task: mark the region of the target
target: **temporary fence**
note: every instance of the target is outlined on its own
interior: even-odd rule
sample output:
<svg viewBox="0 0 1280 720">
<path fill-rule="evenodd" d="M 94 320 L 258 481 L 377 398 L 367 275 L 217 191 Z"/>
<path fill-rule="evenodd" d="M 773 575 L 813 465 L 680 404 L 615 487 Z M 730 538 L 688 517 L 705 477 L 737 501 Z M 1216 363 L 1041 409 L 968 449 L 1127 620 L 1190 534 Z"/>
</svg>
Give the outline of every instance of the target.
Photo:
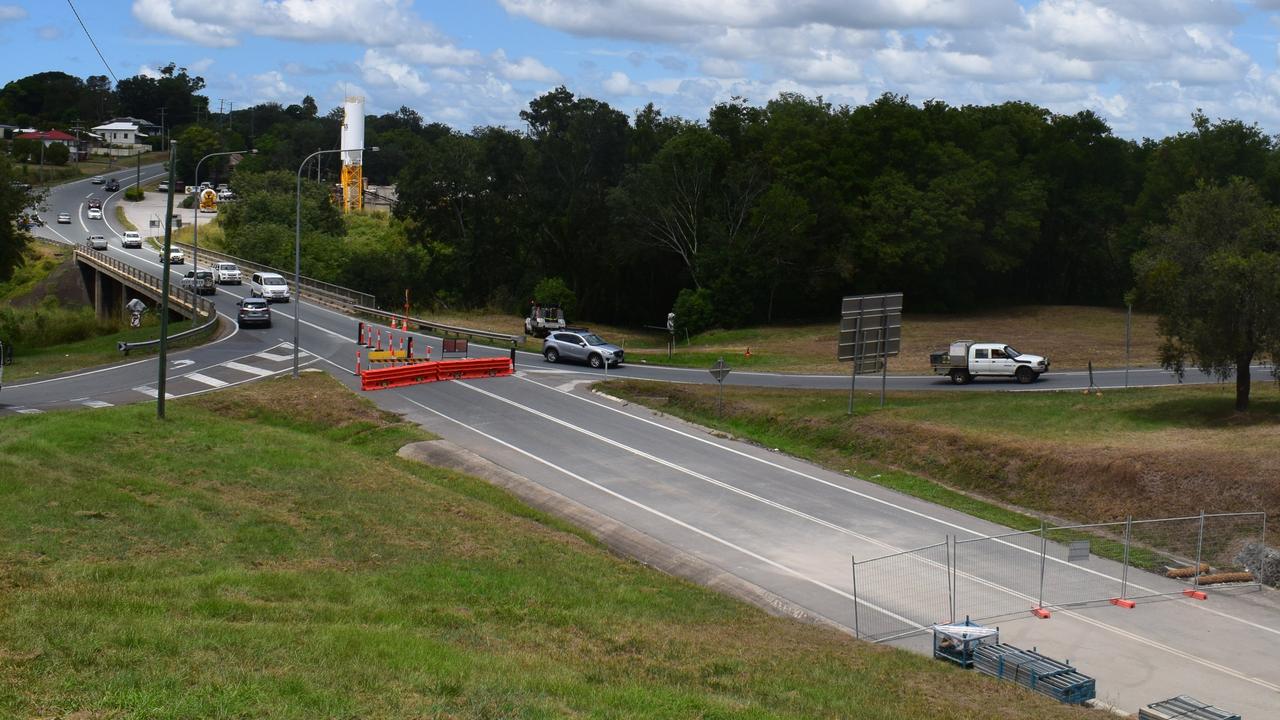
<svg viewBox="0 0 1280 720">
<path fill-rule="evenodd" d="M 881 642 L 923 631 L 936 622 L 954 622 L 957 616 L 983 621 L 1030 612 L 1047 618 L 1052 609 L 1108 602 L 1130 609 L 1136 600 L 1182 594 L 1200 598 L 1207 588 L 1257 589 L 1261 584 L 1244 562 L 1245 548 L 1265 541 L 1266 516 L 1265 512 L 1204 514 L 1192 516 L 1077 525 L 1042 526 L 1038 529 L 975 537 L 946 536 L 941 543 L 864 560 L 853 559 L 853 591 L 855 602 L 855 632 L 861 637 Z"/>
</svg>

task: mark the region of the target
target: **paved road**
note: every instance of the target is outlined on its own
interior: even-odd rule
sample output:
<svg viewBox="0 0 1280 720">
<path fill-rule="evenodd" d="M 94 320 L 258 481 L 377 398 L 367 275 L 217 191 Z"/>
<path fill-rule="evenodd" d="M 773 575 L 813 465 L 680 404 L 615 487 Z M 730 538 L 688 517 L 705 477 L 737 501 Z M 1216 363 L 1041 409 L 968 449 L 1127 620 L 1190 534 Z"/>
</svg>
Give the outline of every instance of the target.
<svg viewBox="0 0 1280 720">
<path fill-rule="evenodd" d="M 573 500 L 845 627 L 854 625 L 850 561 L 940 542 L 947 533 L 964 538 L 1000 533 L 1005 529 L 753 446 L 723 440 L 675 420 L 586 393 L 584 386 L 604 372 L 543 362 L 539 356 L 520 355 L 516 377 L 466 382 L 446 382 L 367 395 L 381 407 L 406 414 L 436 433 Z M 1099 699 L 1130 711 L 1147 702 L 1186 692 L 1252 718 L 1272 717 L 1280 703 L 1280 603 L 1275 592 L 1215 593 L 1205 602 L 1182 599 L 1143 602 L 1133 611 L 1107 605 L 1056 612 L 1051 620 L 1035 620 L 1019 609 L 1034 593 L 1023 576 L 996 567 L 966 603 L 1011 609 L 1000 622 L 1003 639 L 1070 661 L 1098 680 Z M 173 370 L 175 395 L 202 391 L 286 370 L 293 311 L 302 309 L 304 360 L 352 385 L 354 319 L 305 303 L 276 305 L 277 326 L 269 330 L 242 330 L 209 346 L 173 355 L 174 361 L 193 363 Z M 37 411 L 59 407 L 146 400 L 154 395 L 155 358 L 47 382 L 26 382 L 3 389 L 10 410 Z M 864 622 L 927 615 L 938 599 L 918 589 L 939 571 L 925 566 L 922 577 L 899 586 L 864 587 Z M 730 384 L 845 389 L 849 378 L 733 373 Z M 712 382 L 706 371 L 631 365 L 609 375 L 692 382 Z M 1119 568 L 1094 557 L 1085 569 L 1060 568 L 1062 583 L 1118 583 Z M 892 388 L 1025 389 L 1013 383 L 982 382 L 954 388 L 945 379 L 891 377 Z M 1083 374 L 1051 373 L 1032 389 L 1074 389 L 1088 384 Z M 111 254 L 155 272 L 153 251 L 122 251 L 113 232 Z M 1140 370 L 1130 375 L 1131 383 L 1162 384 L 1175 381 L 1166 373 Z M 1161 591 L 1168 581 L 1130 571 L 1129 583 Z M 243 290 L 223 287 L 215 297 L 223 311 Z M 1123 383 L 1122 371 L 1095 374 L 1104 388 Z M 58 203 L 76 199 L 76 185 L 55 194 Z M 1004 548 L 1003 565 L 1016 564 L 1017 550 Z M 920 650 L 918 636 L 899 643 Z"/>
</svg>

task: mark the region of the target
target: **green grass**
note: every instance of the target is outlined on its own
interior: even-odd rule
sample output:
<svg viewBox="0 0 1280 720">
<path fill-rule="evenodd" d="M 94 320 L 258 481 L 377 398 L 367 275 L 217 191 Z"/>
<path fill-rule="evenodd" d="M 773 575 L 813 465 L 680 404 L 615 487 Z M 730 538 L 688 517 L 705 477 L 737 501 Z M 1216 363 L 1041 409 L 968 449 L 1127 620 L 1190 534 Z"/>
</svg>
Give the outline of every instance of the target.
<svg viewBox="0 0 1280 720">
<path fill-rule="evenodd" d="M 857 642 L 832 631 L 781 619 L 624 560 L 482 481 L 398 459 L 395 448 L 424 436 L 420 430 L 375 410 L 323 375 L 310 374 L 171 403 L 164 423 L 147 406 L 0 418 L 0 595 L 0 715 L 19 717 L 524 718 L 1073 718 L 1097 715 L 923 657 Z"/>
<path fill-rule="evenodd" d="M 1125 367 L 1125 313 L 1123 309 L 1074 306 L 1025 306 L 950 315 L 907 314 L 903 317 L 901 354 L 889 361 L 890 374 L 931 374 L 928 354 L 959 338 L 976 338 L 1007 342 L 1023 351 L 1048 356 L 1056 369 Z M 707 368 L 721 357 L 731 367 L 743 370 L 804 373 L 847 374 L 849 366 L 836 360 L 837 324 L 835 315 L 827 322 L 782 323 L 727 330 L 714 329 L 690 337 L 678 332 L 672 357 L 667 355 L 668 333 L 637 326 L 613 326 L 571 317 L 575 325 L 587 325 L 607 339 L 625 348 L 629 362 Z M 443 323 L 511 333 L 522 332 L 523 318 L 504 312 L 485 310 L 443 313 L 416 313 Z M 1134 313 L 1129 357 L 1133 366 L 1158 367 L 1159 337 L 1154 314 Z M 540 352 L 542 341 L 529 338 L 522 349 Z"/>
<path fill-rule="evenodd" d="M 142 326 L 73 342 L 38 348 L 15 347 L 12 364 L 5 367 L 4 376 L 6 383 L 51 376 L 56 374 L 152 356 L 158 352 L 157 348 L 134 349 L 127 358 L 118 350 L 117 343 L 121 341 L 136 342 L 154 339 L 159 336 L 159 321 L 151 314 L 146 314 Z M 205 341 L 208 334 L 201 334 L 169 343 L 170 350 L 193 346 Z M 170 336 L 191 328 L 191 321 L 183 320 L 169 323 Z"/>
<path fill-rule="evenodd" d="M 1272 383 L 1255 383 L 1251 413 L 1234 413 L 1232 388 L 1209 386 L 1112 391 L 1103 394 L 943 392 L 891 393 L 882 409 L 871 394 L 859 395 L 854 416 L 847 415 L 847 392 L 725 388 L 725 412 L 717 415 L 715 387 L 614 380 L 605 386 L 608 392 L 863 479 L 1015 529 L 1035 529 L 1046 516 L 1051 524 L 1114 522 L 1131 515 L 1137 518 L 1193 516 L 1200 512 L 1280 512 L 1280 490 L 1270 469 L 1280 462 L 1280 402 Z M 1175 554 L 1194 554 L 1194 534 L 1176 540 L 1152 540 L 1152 548 Z M 1250 521 L 1228 528 L 1232 537 L 1257 540 L 1259 522 Z M 1168 558 L 1142 550 L 1133 560 L 1143 567 L 1160 567 Z M 1122 549 L 1110 539 L 1095 543 L 1094 553 L 1118 559 Z M 1233 559 L 1225 556 L 1214 560 L 1228 566 Z"/>
<path fill-rule="evenodd" d="M 128 218 L 122 205 L 117 204 L 115 208 L 115 214 L 117 222 L 121 225 L 123 230 L 137 231 L 138 229 Z"/>
<path fill-rule="evenodd" d="M 44 242 L 33 242 L 28 247 L 21 264 L 15 267 L 9 279 L 0 284 L 0 301 L 9 301 L 31 292 L 37 284 L 45 279 L 63 262 L 72 254 L 72 249 L 64 245 Z"/>
</svg>

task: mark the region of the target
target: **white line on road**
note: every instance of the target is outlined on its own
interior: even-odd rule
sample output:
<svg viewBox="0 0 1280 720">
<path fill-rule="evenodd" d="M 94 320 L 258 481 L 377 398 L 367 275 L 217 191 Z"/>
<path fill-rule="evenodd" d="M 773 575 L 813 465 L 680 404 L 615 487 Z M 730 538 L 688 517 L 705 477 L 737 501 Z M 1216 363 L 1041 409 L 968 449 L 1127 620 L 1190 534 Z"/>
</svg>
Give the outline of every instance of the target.
<svg viewBox="0 0 1280 720">
<path fill-rule="evenodd" d="M 201 383 L 214 387 L 219 388 L 227 386 L 229 383 L 226 381 L 211 377 L 198 372 L 193 372 L 182 376 Z"/>
<path fill-rule="evenodd" d="M 852 595 L 826 583 L 715 535 L 601 485 L 538 456 L 405 396 L 400 394 L 401 398 L 444 419 L 457 424 L 489 440 L 553 469 L 569 477 L 626 503 L 731 549 L 847 599 L 851 601 L 856 600 Z M 923 627 L 886 609 L 863 600 L 857 600 L 858 603 L 875 610 L 906 624 L 922 629 Z M 851 633 L 852 629 L 828 619 Z"/>
<path fill-rule="evenodd" d="M 264 351 L 262 352 L 256 353 L 256 357 L 262 358 L 268 360 L 277 362 L 290 361 L 292 360 L 292 355 L 280 355 Z M 307 354 L 300 351 L 300 356 Z"/>
<path fill-rule="evenodd" d="M 554 417 L 530 407 L 487 391 L 465 382 L 457 382 L 463 387 L 636 455 L 676 470 L 796 516 L 844 534 L 864 540 L 881 547 L 898 550 L 891 545 L 754 494 L 619 442 Z M 1095 626 L 1206 667 L 1271 690 L 1280 691 L 1280 686 L 1172 647 L 1077 613 L 1063 610 L 1061 613 Z M 966 573 L 966 576 L 987 586 L 1031 602 L 1033 598 L 1027 594 Z M 866 605 L 919 629 L 923 627 L 882 608 L 873 606 L 860 599 L 854 599 L 859 604 Z M 640 507 L 648 508 L 617 493 L 605 490 Z M 824 589 L 829 589 L 852 599 L 848 594 L 823 584 Z M 693 527 L 668 516 L 663 517 L 687 527 Z M 751 552 L 737 546 L 731 546 L 747 553 Z M 602 489 L 598 484 L 590 483 L 595 487 Z M 534 458 L 531 453 L 521 453 Z M 752 557 L 764 558 L 753 553 Z M 561 471 L 570 474 L 567 469 Z"/>
<path fill-rule="evenodd" d="M 222 364 L 229 368 L 261 377 L 272 375 L 273 371 L 244 364 L 234 361 L 228 361 Z"/>
<path fill-rule="evenodd" d="M 900 511 L 978 537 L 983 538 L 984 534 L 958 524 L 894 503 L 774 462 L 681 430 L 651 420 L 570 392 L 565 392 L 525 378 L 516 378 L 536 386 L 560 392 L 567 396 L 622 415 L 640 422 L 776 469 Z M 1270 627 L 1209 608 L 1190 600 L 1183 600 L 1185 605 L 1273 634 L 1280 635 L 1280 629 Z M 1120 582 L 1120 578 L 1055 557 L 1047 557 L 1051 562 L 1108 580 Z M 993 541 L 1025 553 L 1039 555 L 1038 551 L 998 539 Z M 1130 582 L 1130 586 L 1154 595 L 1159 594 L 1156 590 Z"/>
<path fill-rule="evenodd" d="M 84 406 L 97 409 L 101 408 L 112 407 L 112 403 L 99 400 L 87 400 L 80 403 Z"/>
<path fill-rule="evenodd" d="M 140 386 L 133 388 L 133 390 L 152 398 L 158 398 L 159 393 L 157 389 L 149 386 Z M 172 393 L 165 392 L 165 399 L 172 399 L 175 397 Z"/>
</svg>

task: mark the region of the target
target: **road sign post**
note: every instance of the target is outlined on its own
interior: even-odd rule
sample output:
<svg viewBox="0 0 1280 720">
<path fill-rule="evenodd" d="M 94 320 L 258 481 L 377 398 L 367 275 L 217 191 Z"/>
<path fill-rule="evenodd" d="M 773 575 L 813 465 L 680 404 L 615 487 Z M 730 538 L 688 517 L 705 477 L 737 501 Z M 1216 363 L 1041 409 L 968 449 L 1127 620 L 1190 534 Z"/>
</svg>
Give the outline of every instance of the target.
<svg viewBox="0 0 1280 720">
<path fill-rule="evenodd" d="M 729 374 L 732 369 L 725 365 L 723 357 L 720 357 L 715 364 L 709 371 L 716 380 L 719 386 L 718 394 L 717 415 L 722 417 L 723 391 L 723 381 Z"/>
<path fill-rule="evenodd" d="M 838 361 L 852 361 L 852 366 L 848 413 L 852 415 L 857 374 L 868 367 L 880 370 L 882 383 L 881 390 L 881 405 L 884 405 L 887 386 L 887 358 L 899 355 L 901 339 L 901 315 L 903 304 L 903 293 L 882 294 L 844 297 L 842 301 L 837 357 Z"/>
</svg>

